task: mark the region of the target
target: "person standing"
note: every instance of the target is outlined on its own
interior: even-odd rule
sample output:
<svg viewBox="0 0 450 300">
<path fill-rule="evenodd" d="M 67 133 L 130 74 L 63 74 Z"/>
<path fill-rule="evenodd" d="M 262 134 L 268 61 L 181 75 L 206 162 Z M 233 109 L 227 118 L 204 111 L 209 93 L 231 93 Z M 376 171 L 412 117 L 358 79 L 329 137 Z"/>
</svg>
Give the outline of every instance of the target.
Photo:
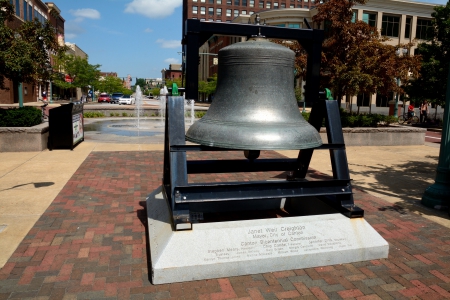
<svg viewBox="0 0 450 300">
<path fill-rule="evenodd" d="M 408 118 L 412 118 L 414 115 L 414 103 L 412 102 L 410 102 L 410 105 L 408 107 Z"/>
<path fill-rule="evenodd" d="M 426 100 L 425 100 L 421 103 L 420 108 L 420 122 L 422 123 L 426 121 L 427 120 L 428 108 L 428 104 Z"/>
<path fill-rule="evenodd" d="M 42 92 L 43 101 L 47 101 L 47 94 L 45 90 Z"/>
</svg>

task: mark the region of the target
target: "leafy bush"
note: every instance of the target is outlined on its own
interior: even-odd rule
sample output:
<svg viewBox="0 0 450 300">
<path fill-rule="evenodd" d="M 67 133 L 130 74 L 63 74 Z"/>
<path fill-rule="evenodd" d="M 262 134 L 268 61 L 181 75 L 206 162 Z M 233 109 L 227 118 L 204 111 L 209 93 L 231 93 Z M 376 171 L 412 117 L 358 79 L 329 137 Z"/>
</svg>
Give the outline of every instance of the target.
<svg viewBox="0 0 450 300">
<path fill-rule="evenodd" d="M 397 119 L 393 116 L 387 116 L 380 114 L 362 114 L 350 113 L 341 108 L 340 111 L 341 123 L 342 127 L 369 127 L 388 126 L 393 123 L 397 123 Z M 309 119 L 310 113 L 305 112 L 301 114 L 307 122 Z M 326 126 L 323 123 L 322 126 Z"/>
<path fill-rule="evenodd" d="M 302 112 L 302 114 L 303 118 L 307 121 L 309 121 L 309 119 L 310 113 L 306 112 Z"/>
<path fill-rule="evenodd" d="M 125 117 L 129 116 L 128 115 L 126 112 L 122 112 L 122 116 Z"/>
<path fill-rule="evenodd" d="M 206 113 L 206 111 L 196 111 L 195 113 L 195 117 L 198 118 L 202 118 Z"/>
<path fill-rule="evenodd" d="M 100 112 L 84 112 L 83 115 L 84 118 L 96 118 L 105 117 L 104 113 Z"/>
<path fill-rule="evenodd" d="M 27 106 L 27 107 L 18 108 L 12 109 L 0 109 L 0 127 L 29 127 L 41 124 L 42 120 L 42 112 L 39 108 Z"/>
</svg>

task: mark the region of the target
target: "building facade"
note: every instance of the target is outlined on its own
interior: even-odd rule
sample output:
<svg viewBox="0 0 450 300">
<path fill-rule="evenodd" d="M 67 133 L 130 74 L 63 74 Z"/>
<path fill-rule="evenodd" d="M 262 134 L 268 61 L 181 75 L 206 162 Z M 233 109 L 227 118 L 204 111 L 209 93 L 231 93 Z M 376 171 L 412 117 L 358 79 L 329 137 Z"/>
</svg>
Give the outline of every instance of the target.
<svg viewBox="0 0 450 300">
<path fill-rule="evenodd" d="M 205 21 L 230 22 L 237 17 L 241 15 L 250 15 L 257 12 L 274 9 L 297 8 L 305 8 L 310 9 L 315 6 L 315 0 L 183 0 L 183 8 L 184 14 L 183 19 L 199 19 Z"/>
<path fill-rule="evenodd" d="M 431 15 L 436 4 L 418 2 L 403 0 L 369 0 L 366 5 L 354 5 L 353 10 L 353 21 L 361 20 L 377 28 L 382 36 L 387 36 L 390 40 L 385 42 L 396 47 L 410 42 L 416 44 L 408 50 L 407 55 L 414 55 L 418 44 L 427 40 L 432 21 Z M 269 26 L 275 26 L 293 28 L 307 28 L 305 20 L 314 28 L 323 28 L 323 24 L 315 24 L 312 20 L 313 16 L 317 14 L 317 8 L 293 8 L 262 10 L 258 12 L 260 23 Z M 347 106 L 359 107 L 360 111 L 385 112 L 394 98 L 396 94 L 392 93 L 388 97 L 376 94 L 360 95 L 346 99 Z M 245 40 L 245 37 L 227 37 L 213 36 L 200 48 L 200 52 L 214 54 L 227 45 Z M 217 67 L 212 62 L 213 58 L 209 55 L 207 60 L 200 58 L 199 73 L 199 79 L 202 80 L 217 73 Z M 231 21 L 234 23 L 255 24 L 256 14 L 240 14 Z M 300 85 L 305 84 L 300 81 Z"/>
<path fill-rule="evenodd" d="M 51 9 L 43 2 L 39 0 L 10 0 L 10 3 L 14 5 L 15 13 L 14 21 L 6 23 L 8 27 L 15 29 L 19 28 L 24 22 L 36 19 L 43 23 L 49 20 L 58 26 L 56 32 L 59 33 L 58 28 L 64 32 L 64 19 L 58 17 L 55 15 L 59 14 L 59 10 L 55 6 Z M 29 102 L 33 102 L 39 100 L 42 94 L 41 93 L 47 86 L 47 82 L 40 82 L 37 84 L 32 84 L 22 83 L 22 94 L 24 103 Z M 9 104 L 18 103 L 18 85 L 9 80 L 5 80 L 5 85 L 7 89 L 4 90 L 0 89 L 0 104 Z"/>
<path fill-rule="evenodd" d="M 165 68 L 161 70 L 162 79 L 164 80 L 168 79 L 173 81 L 173 80 L 182 78 L 182 65 L 180 64 L 170 64 L 168 69 L 165 69 Z"/>
</svg>

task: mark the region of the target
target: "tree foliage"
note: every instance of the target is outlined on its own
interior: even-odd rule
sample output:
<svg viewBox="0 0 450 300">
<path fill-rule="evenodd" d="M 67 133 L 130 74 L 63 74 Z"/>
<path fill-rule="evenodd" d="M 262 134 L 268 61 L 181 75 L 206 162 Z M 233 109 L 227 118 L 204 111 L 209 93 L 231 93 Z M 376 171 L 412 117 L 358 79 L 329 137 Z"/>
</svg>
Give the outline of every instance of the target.
<svg viewBox="0 0 450 300">
<path fill-rule="evenodd" d="M 121 79 L 117 77 L 111 76 L 107 76 L 99 79 L 97 83 L 95 83 L 94 88 L 99 91 L 101 92 L 105 92 L 110 94 L 116 92 L 121 92 L 125 94 L 125 91 L 131 91 L 123 87 L 123 83 Z"/>
<path fill-rule="evenodd" d="M 0 0 L 0 88 L 5 90 L 5 78 L 15 82 L 36 83 L 40 80 L 46 80 L 50 78 L 50 55 L 62 53 L 67 50 L 65 46 L 60 46 L 55 35 L 55 29 L 48 21 L 43 24 L 36 19 L 32 21 L 27 21 L 20 25 L 17 29 L 13 29 L 7 26 L 14 20 L 14 8 L 9 0 Z"/>
<path fill-rule="evenodd" d="M 207 81 L 199 81 L 199 87 L 198 89 L 199 93 L 203 93 L 207 95 L 210 95 L 215 93 L 217 85 L 217 74 L 212 75 L 214 76 L 208 78 Z"/>
<path fill-rule="evenodd" d="M 362 21 L 352 22 L 353 4 L 365 4 L 368 0 L 329 0 L 317 6 L 318 14 L 313 17 L 313 22 L 325 24 L 326 39 L 324 40 L 323 47 L 321 69 L 321 86 L 331 88 L 339 101 L 345 95 L 356 95 L 360 93 L 373 93 L 378 92 L 385 95 L 391 91 L 403 93 L 403 89 L 397 86 L 396 78 L 401 78 L 403 83 L 407 82 L 410 75 L 417 77 L 420 69 L 420 57 L 407 55 L 399 56 L 395 55 L 396 47 L 385 44 L 388 39 L 380 36 L 378 30 Z M 398 46 L 410 48 L 411 44 Z"/>
<path fill-rule="evenodd" d="M 144 78 L 137 78 L 137 82 L 136 80 L 135 86 L 138 85 L 140 86 L 141 90 L 145 88 L 147 88 L 147 84 Z"/>
<path fill-rule="evenodd" d="M 72 55 L 70 54 L 62 53 L 55 57 L 55 66 L 61 72 L 54 74 L 53 80 L 54 84 L 62 88 L 68 88 L 75 87 L 84 88 L 92 85 L 96 86 L 100 76 L 100 65 L 90 65 L 87 59 Z M 61 74 L 67 74 L 71 78 L 72 83 L 66 82 L 64 77 L 61 77 Z"/>
<path fill-rule="evenodd" d="M 411 82 L 411 84 L 406 89 L 411 98 L 418 100 L 427 100 L 438 105 L 443 105 L 445 101 L 445 96 L 447 85 L 448 70 L 450 66 L 450 2 L 447 2 L 446 6 L 436 6 L 432 15 L 433 19 L 433 25 L 434 29 L 431 41 L 418 44 L 418 50 L 422 60 L 421 76 Z"/>
</svg>

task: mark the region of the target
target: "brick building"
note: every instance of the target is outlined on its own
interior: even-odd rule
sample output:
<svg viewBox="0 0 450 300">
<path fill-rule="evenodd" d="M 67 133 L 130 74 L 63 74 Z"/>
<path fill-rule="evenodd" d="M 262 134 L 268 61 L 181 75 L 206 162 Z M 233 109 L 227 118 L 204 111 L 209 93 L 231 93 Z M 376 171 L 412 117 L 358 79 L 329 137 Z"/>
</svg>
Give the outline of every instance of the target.
<svg viewBox="0 0 450 300">
<path fill-rule="evenodd" d="M 206 21 L 229 22 L 240 15 L 250 15 L 257 12 L 274 9 L 295 8 L 307 8 L 309 9 L 315 7 L 315 0 L 183 0 L 183 20 L 190 19 L 198 19 Z"/>
<path fill-rule="evenodd" d="M 19 28 L 24 22 L 36 19 L 43 23 L 49 20 L 56 27 L 56 34 L 64 34 L 64 19 L 58 17 L 59 13 L 59 10 L 52 2 L 50 6 L 39 0 L 11 0 L 11 2 L 14 6 L 15 12 L 15 17 L 13 21 L 6 23 L 8 27 L 15 29 Z M 9 104 L 18 103 L 18 84 L 10 81 L 6 79 L 5 85 L 8 89 L 4 90 L 0 89 L 0 104 Z M 22 86 L 23 103 L 37 101 L 43 88 L 46 88 L 46 83 L 30 84 L 23 83 Z"/>
</svg>

